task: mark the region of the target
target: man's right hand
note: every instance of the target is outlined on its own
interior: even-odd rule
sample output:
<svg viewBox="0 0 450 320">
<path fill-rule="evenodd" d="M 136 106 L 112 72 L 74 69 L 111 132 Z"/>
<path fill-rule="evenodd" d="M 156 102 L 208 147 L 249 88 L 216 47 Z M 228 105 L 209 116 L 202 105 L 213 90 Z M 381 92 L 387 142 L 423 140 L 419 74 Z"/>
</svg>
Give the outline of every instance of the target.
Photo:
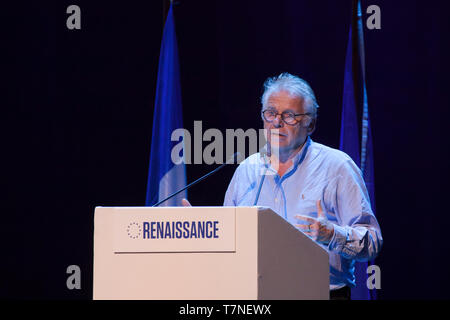
<svg viewBox="0 0 450 320">
<path fill-rule="evenodd" d="M 188 200 L 184 198 L 181 200 L 181 202 L 182 206 L 186 207 L 190 207 L 192 206 Z"/>
</svg>

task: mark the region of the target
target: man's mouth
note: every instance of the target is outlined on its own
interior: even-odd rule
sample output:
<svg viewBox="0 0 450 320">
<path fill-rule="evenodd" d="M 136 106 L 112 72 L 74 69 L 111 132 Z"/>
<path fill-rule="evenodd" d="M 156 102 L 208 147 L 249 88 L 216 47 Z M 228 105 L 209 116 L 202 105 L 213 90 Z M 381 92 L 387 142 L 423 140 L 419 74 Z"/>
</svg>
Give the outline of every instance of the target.
<svg viewBox="0 0 450 320">
<path fill-rule="evenodd" d="M 271 135 L 277 137 L 287 137 L 287 135 L 279 132 L 275 132 L 271 131 Z"/>
</svg>

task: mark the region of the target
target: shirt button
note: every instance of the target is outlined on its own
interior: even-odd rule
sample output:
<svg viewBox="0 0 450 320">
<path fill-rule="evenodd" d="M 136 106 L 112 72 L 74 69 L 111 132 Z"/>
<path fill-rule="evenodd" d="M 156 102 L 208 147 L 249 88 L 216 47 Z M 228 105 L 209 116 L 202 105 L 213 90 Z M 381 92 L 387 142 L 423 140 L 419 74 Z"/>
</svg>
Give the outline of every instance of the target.
<svg viewBox="0 0 450 320">
<path fill-rule="evenodd" d="M 275 198 L 275 202 L 277 203 L 278 202 L 278 198 Z"/>
</svg>

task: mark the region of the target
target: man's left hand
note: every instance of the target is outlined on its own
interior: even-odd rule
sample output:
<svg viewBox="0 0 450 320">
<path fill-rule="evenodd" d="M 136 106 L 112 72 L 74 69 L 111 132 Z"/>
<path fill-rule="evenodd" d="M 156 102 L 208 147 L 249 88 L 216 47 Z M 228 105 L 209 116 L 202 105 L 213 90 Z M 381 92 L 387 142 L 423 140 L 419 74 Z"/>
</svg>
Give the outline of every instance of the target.
<svg viewBox="0 0 450 320">
<path fill-rule="evenodd" d="M 325 213 L 322 208 L 320 199 L 316 201 L 317 211 L 317 218 L 301 215 L 297 215 L 294 217 L 307 223 L 303 224 L 297 224 L 296 226 L 304 233 L 308 236 L 315 241 L 323 244 L 327 244 L 331 241 L 334 231 L 334 226 L 327 218 Z"/>
</svg>

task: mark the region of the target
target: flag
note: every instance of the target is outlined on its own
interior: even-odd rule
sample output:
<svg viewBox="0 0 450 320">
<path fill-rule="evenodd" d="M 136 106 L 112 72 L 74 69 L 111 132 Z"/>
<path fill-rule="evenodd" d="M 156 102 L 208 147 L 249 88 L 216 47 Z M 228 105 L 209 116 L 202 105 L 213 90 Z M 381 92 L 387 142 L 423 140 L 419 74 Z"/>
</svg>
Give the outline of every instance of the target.
<svg viewBox="0 0 450 320">
<path fill-rule="evenodd" d="M 362 18 L 360 0 L 353 0 L 352 11 L 352 17 L 349 32 L 345 64 L 343 102 L 341 122 L 340 149 L 349 155 L 360 168 L 367 187 L 373 211 L 375 215 L 374 183 L 373 150 L 366 86 L 365 85 L 365 65 Z M 370 290 L 367 287 L 367 262 L 355 262 L 355 268 L 356 288 L 352 288 L 351 299 L 356 300 L 369 300 L 376 299 L 376 289 Z M 362 105 L 362 123 L 361 146 L 359 142 L 358 109 Z"/>
<path fill-rule="evenodd" d="M 186 185 L 186 171 L 184 162 L 178 164 L 172 160 L 172 149 L 179 141 L 171 141 L 171 134 L 175 129 L 182 128 L 182 109 L 180 79 L 177 44 L 172 4 L 171 5 L 166 20 L 164 28 L 160 52 L 157 86 L 155 100 L 149 169 L 147 186 L 146 205 L 149 206 L 154 204 Z M 186 190 L 173 198 L 161 204 L 161 206 L 177 206 L 181 205 L 181 198 L 187 198 Z"/>
</svg>

